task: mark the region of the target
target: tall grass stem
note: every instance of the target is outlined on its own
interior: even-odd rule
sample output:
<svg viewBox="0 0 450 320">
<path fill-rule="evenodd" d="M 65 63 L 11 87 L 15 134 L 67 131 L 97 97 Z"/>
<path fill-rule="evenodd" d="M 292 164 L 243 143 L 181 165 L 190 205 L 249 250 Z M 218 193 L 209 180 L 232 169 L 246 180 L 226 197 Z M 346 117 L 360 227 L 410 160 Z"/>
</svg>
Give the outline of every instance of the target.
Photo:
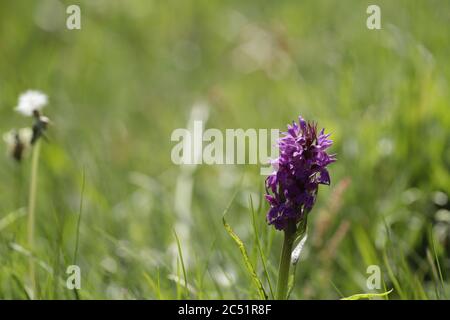
<svg viewBox="0 0 450 320">
<path fill-rule="evenodd" d="M 35 229 L 35 213 L 37 190 L 38 168 L 39 161 L 40 147 L 40 141 L 37 141 L 33 149 L 32 156 L 31 172 L 30 183 L 29 195 L 28 212 L 28 224 L 27 228 L 28 238 L 28 246 L 30 251 L 29 264 L 29 275 L 32 292 L 32 298 L 37 299 L 36 276 L 35 272 L 34 255 Z"/>
<path fill-rule="evenodd" d="M 295 239 L 296 227 L 295 222 L 289 222 L 288 226 L 284 232 L 284 239 L 280 261 L 278 277 L 276 297 L 277 300 L 285 300 L 287 297 L 288 287 L 289 271 L 291 262 L 291 258 L 292 250 Z"/>
</svg>

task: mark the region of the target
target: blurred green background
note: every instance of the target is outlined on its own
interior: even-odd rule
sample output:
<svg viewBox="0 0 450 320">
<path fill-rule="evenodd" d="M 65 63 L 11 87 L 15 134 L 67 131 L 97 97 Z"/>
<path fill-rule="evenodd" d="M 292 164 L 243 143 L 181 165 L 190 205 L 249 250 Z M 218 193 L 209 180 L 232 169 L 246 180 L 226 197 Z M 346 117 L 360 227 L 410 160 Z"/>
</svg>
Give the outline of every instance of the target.
<svg viewBox="0 0 450 320">
<path fill-rule="evenodd" d="M 1 1 L 0 8 L 0 131 L 27 126 L 31 122 L 14 111 L 19 94 L 28 89 L 38 89 L 48 94 L 50 102 L 44 111 L 54 121 L 48 132 L 49 143 L 43 143 L 39 169 L 35 252 L 28 251 L 26 221 L 30 157 L 17 165 L 6 154 L 0 158 L 0 299 L 29 297 L 28 256 L 36 257 L 39 299 L 76 299 L 75 293 L 65 287 L 67 266 L 74 262 L 81 194 L 83 199 L 77 260 L 82 276 L 80 299 L 144 299 L 207 298 L 249 299 L 258 297 L 235 243 L 224 230 L 221 219 L 223 211 L 237 192 L 226 218 L 244 242 L 253 263 L 268 290 L 255 240 L 256 227 L 274 286 L 283 236 L 265 224 L 266 203 L 262 200 L 264 181 L 257 166 L 201 166 L 186 168 L 171 163 L 172 130 L 187 127 L 189 119 L 202 117 L 208 128 L 283 128 L 300 115 L 314 121 L 331 132 L 338 161 L 330 167 L 332 186 L 320 188 L 318 201 L 309 218 L 309 237 L 297 269 L 296 285 L 291 299 L 333 299 L 368 291 L 366 267 L 373 264 L 381 267 L 383 286 L 377 293 L 394 287 L 390 298 L 450 298 L 450 204 L 450 115 L 449 110 L 450 2 L 444 0 L 416 1 L 375 1 L 381 8 L 382 30 L 368 30 L 366 7 L 374 1 L 120 1 L 31 1 Z M 77 3 L 81 9 L 81 30 L 66 30 L 66 6 Z M 188 289 L 184 289 L 184 276 L 173 230 L 179 236 Z M 252 224 L 251 196 L 257 223 Z M 82 194 L 83 171 L 86 185 Z"/>
</svg>

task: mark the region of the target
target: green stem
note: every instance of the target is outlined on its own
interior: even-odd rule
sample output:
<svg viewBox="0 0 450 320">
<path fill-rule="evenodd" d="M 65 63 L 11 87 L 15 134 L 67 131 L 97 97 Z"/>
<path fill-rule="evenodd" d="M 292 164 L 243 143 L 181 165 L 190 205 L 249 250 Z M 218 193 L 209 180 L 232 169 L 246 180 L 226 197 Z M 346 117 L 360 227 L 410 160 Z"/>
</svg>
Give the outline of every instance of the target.
<svg viewBox="0 0 450 320">
<path fill-rule="evenodd" d="M 29 264 L 29 276 L 31 284 L 32 292 L 32 298 L 37 299 L 36 282 L 35 270 L 34 259 L 34 240 L 35 218 L 36 192 L 37 187 L 38 169 L 39 158 L 40 148 L 40 143 L 41 142 L 37 141 L 33 149 L 30 183 L 29 197 L 28 212 L 28 246 L 30 251 Z"/>
<path fill-rule="evenodd" d="M 289 272 L 291 262 L 291 258 L 292 248 L 295 240 L 296 226 L 295 222 L 291 221 L 288 226 L 284 232 L 284 239 L 281 256 L 279 268 L 277 288 L 276 299 L 279 300 L 285 300 L 287 297 L 288 286 Z"/>
</svg>

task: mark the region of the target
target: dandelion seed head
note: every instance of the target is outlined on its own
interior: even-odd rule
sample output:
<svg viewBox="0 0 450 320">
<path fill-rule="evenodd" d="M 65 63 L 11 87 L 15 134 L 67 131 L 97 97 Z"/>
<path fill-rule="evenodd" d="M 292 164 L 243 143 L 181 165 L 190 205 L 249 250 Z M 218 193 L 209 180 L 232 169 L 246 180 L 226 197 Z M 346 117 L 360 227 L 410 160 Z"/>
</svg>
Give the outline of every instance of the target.
<svg viewBox="0 0 450 320">
<path fill-rule="evenodd" d="M 6 144 L 8 153 L 10 155 L 16 160 L 19 161 L 22 159 L 23 155 L 27 150 L 30 146 L 32 135 L 32 130 L 29 128 L 22 128 L 18 130 L 14 129 L 7 132 L 3 135 L 3 139 Z"/>
<path fill-rule="evenodd" d="M 48 99 L 47 95 L 40 91 L 34 90 L 28 90 L 20 95 L 18 104 L 15 110 L 22 114 L 26 116 L 32 116 L 35 111 L 40 111 L 48 103 Z"/>
<path fill-rule="evenodd" d="M 3 135 L 3 139 L 7 145 L 11 145 L 15 143 L 15 142 L 18 136 L 23 143 L 29 144 L 31 140 L 32 132 L 33 131 L 29 128 L 22 128 L 18 130 L 14 129 L 13 129 L 7 132 Z"/>
</svg>

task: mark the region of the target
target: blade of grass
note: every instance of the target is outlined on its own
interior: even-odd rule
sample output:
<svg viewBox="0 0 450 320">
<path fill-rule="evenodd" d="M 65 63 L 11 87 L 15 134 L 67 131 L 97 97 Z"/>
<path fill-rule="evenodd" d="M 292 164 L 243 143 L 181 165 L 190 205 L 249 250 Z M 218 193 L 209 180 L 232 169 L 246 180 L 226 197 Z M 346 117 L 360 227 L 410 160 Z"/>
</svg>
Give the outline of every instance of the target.
<svg viewBox="0 0 450 320">
<path fill-rule="evenodd" d="M 435 265 L 433 257 L 429 249 L 426 250 L 426 255 L 429 265 L 430 265 L 434 281 L 434 283 L 436 298 L 438 299 L 442 298 L 440 296 L 440 292 L 438 282 L 439 284 L 439 279 L 438 272 Z"/>
<path fill-rule="evenodd" d="M 343 300 L 356 300 L 365 299 L 369 299 L 377 297 L 384 297 L 389 295 L 393 290 L 392 288 L 391 290 L 381 293 L 369 293 L 357 294 L 347 297 L 340 299 Z"/>
<path fill-rule="evenodd" d="M 224 298 L 223 293 L 220 287 L 215 279 L 209 270 L 208 268 L 207 272 L 210 277 L 217 292 L 219 296 L 218 297 L 219 300 L 223 300 Z"/>
<path fill-rule="evenodd" d="M 187 276 L 184 262 L 183 257 L 181 246 L 178 236 L 175 230 L 173 230 L 174 236 L 175 236 L 178 250 L 178 253 L 180 258 L 181 266 L 183 274 L 184 280 L 184 285 L 186 292 L 188 298 L 189 296 L 189 292 L 188 287 Z"/>
<path fill-rule="evenodd" d="M 161 290 L 160 277 L 160 270 L 158 266 L 157 271 L 157 288 L 160 298 L 162 298 Z"/>
<path fill-rule="evenodd" d="M 80 228 L 82 214 L 85 183 L 85 169 L 83 166 L 82 177 L 82 181 L 80 199 L 79 207 L 79 211 L 76 229 L 76 237 L 74 254 L 73 259 L 73 265 L 77 265 L 77 258 L 79 246 Z M 74 293 L 76 300 L 80 300 L 80 295 L 79 297 L 78 289 L 75 288 Z"/>
<path fill-rule="evenodd" d="M 406 299 L 406 297 L 396 277 L 395 276 L 393 271 L 388 260 L 388 258 L 385 250 L 383 250 L 383 257 L 388 273 L 389 277 L 391 280 L 396 290 L 399 294 L 399 295 L 402 299 Z"/>
<path fill-rule="evenodd" d="M 215 238 L 212 243 L 211 246 L 211 247 L 208 253 L 205 264 L 203 268 L 203 271 L 200 271 L 200 274 L 198 282 L 198 288 L 199 292 L 203 292 L 203 285 L 205 276 L 208 270 L 209 265 L 211 256 L 214 251 L 213 250 L 216 244 L 217 238 Z"/>
<path fill-rule="evenodd" d="M 1 219 L 0 220 L 0 231 L 7 227 L 18 219 L 22 217 L 27 215 L 25 208 L 20 208 L 16 210 L 7 214 Z"/>
<path fill-rule="evenodd" d="M 225 217 L 229 210 L 235 198 L 237 191 L 236 191 L 228 205 L 224 211 L 222 218 L 222 222 L 227 232 L 235 242 L 238 246 L 243 258 L 245 266 L 247 270 L 250 275 L 259 295 L 263 300 L 267 300 L 267 295 L 262 284 L 255 271 L 250 261 L 246 250 L 244 245 L 242 241 L 227 222 Z"/>
<path fill-rule="evenodd" d="M 330 280 L 330 282 L 333 287 L 338 294 L 341 298 L 341 299 L 346 297 L 343 294 L 338 288 L 332 280 Z"/>
<path fill-rule="evenodd" d="M 385 265 L 386 266 L 389 277 L 390 278 L 395 289 L 398 293 L 401 299 L 407 299 L 407 297 L 404 292 L 400 285 L 400 283 L 396 277 L 391 267 L 387 254 L 387 250 L 386 246 L 385 246 L 382 251 L 383 260 Z M 385 229 L 387 237 L 387 243 L 390 247 L 394 247 L 392 239 L 391 229 L 390 229 L 389 225 L 384 217 L 383 218 L 383 222 Z"/>
<path fill-rule="evenodd" d="M 261 298 L 265 300 L 267 299 L 267 296 L 264 289 L 262 284 L 255 271 L 250 261 L 246 250 L 244 245 L 242 241 L 232 229 L 231 227 L 226 221 L 225 217 L 222 218 L 222 219 L 224 227 L 228 233 L 236 243 L 238 245 L 239 249 L 240 250 L 244 260 L 244 263 L 254 283 Z"/>
<path fill-rule="evenodd" d="M 275 299 L 274 293 L 269 274 L 267 269 L 266 260 L 265 256 L 262 250 L 261 245 L 259 240 L 259 236 L 256 224 L 256 220 L 254 208 L 252 199 L 251 194 L 249 198 L 250 200 L 250 204 L 252 215 L 252 223 L 254 231 L 255 240 L 256 242 L 257 248 L 259 252 L 267 282 L 268 282 L 270 292 L 272 299 Z"/>
<path fill-rule="evenodd" d="M 28 224 L 27 229 L 28 237 L 28 247 L 31 252 L 34 252 L 35 230 L 35 212 L 37 192 L 38 166 L 39 162 L 40 146 L 40 141 L 37 141 L 32 152 L 32 163 L 31 167 L 30 188 L 29 192 L 28 215 Z M 36 282 L 36 275 L 35 270 L 34 259 L 30 258 L 29 261 L 29 279 L 31 283 L 32 295 L 32 299 L 37 299 L 38 297 Z"/>
<path fill-rule="evenodd" d="M 175 277 L 172 276 L 174 275 L 169 275 L 168 277 L 169 279 L 174 281 L 175 279 L 176 285 L 176 292 L 177 300 L 181 300 L 182 297 L 180 287 L 180 280 L 179 282 L 180 276 L 180 267 L 179 256 L 177 259 L 177 273 Z"/>
<path fill-rule="evenodd" d="M 82 181 L 80 198 L 79 207 L 79 211 L 76 229 L 76 238 L 74 254 L 73 259 L 73 264 L 76 265 L 77 261 L 77 257 L 78 253 L 79 243 L 80 227 L 82 214 L 85 185 L 85 170 L 83 167 L 82 176 Z"/>
<path fill-rule="evenodd" d="M 14 272 L 12 275 L 11 275 L 14 281 L 19 288 L 25 295 L 28 300 L 31 300 L 31 298 L 24 285 L 19 278 Z"/>
<path fill-rule="evenodd" d="M 430 224 L 429 229 L 429 233 L 430 241 L 432 245 L 432 249 L 434 254 L 434 258 L 436 263 L 439 276 L 439 278 L 443 294 L 446 295 L 444 281 L 440 264 L 438 257 L 436 248 L 435 239 L 432 227 Z"/>
<path fill-rule="evenodd" d="M 156 285 L 153 279 L 152 279 L 148 273 L 144 272 L 143 273 L 144 278 L 150 287 L 155 291 L 156 295 L 156 297 L 160 300 L 162 299 L 160 290 L 159 283 L 157 284 Z"/>
<path fill-rule="evenodd" d="M 387 288 L 385 280 L 384 282 L 384 277 L 382 280 L 383 288 L 384 292 L 388 291 Z M 389 296 L 387 294 L 384 298 L 385 300 L 389 300 Z"/>
</svg>

